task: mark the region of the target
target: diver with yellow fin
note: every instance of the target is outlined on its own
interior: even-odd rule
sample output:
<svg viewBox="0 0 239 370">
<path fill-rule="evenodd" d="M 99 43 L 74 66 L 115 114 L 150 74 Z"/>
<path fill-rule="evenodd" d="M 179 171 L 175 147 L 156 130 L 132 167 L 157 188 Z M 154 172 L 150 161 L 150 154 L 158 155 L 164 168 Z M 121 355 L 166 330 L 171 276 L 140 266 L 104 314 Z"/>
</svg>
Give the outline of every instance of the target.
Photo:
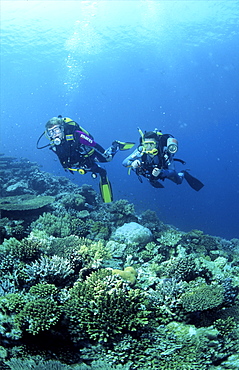
<svg viewBox="0 0 239 370">
<path fill-rule="evenodd" d="M 37 148 L 40 149 L 48 147 L 56 154 L 63 168 L 72 173 L 77 172 L 80 174 L 84 174 L 91 172 L 93 178 L 96 178 L 98 173 L 100 177 L 100 190 L 102 198 L 105 203 L 110 203 L 113 199 L 112 190 L 110 182 L 108 179 L 106 170 L 100 166 L 97 162 L 103 163 L 111 161 L 116 153 L 120 150 L 121 151 L 131 149 L 135 143 L 129 142 L 123 142 L 115 140 L 110 147 L 106 150 L 100 145 L 94 141 L 93 136 L 74 121 L 71 119 L 60 115 L 57 117 L 53 117 L 46 123 L 44 133 L 39 138 L 37 142 Z M 44 135 L 51 141 L 46 145 L 39 147 L 39 142 Z"/>
<path fill-rule="evenodd" d="M 137 128 L 140 134 L 140 143 L 137 149 L 123 161 L 123 166 L 133 170 L 137 175 L 141 183 L 142 181 L 142 176 L 148 179 L 151 185 L 156 188 L 164 188 L 163 184 L 159 180 L 163 181 L 167 178 L 177 184 L 181 184 L 184 178 L 194 190 L 199 191 L 204 185 L 202 182 L 191 175 L 185 170 L 178 172 L 175 169 L 175 161 L 185 164 L 184 160 L 173 158 L 178 149 L 178 141 L 170 134 L 164 134 L 157 129 L 153 131 L 142 132 L 141 128 Z"/>
</svg>

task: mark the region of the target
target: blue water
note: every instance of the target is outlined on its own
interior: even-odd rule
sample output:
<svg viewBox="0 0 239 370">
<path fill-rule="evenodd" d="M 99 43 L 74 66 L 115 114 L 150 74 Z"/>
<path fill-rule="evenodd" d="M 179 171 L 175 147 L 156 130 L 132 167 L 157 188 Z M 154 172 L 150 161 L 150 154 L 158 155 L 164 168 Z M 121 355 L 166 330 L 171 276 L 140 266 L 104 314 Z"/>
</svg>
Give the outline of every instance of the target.
<svg viewBox="0 0 239 370">
<path fill-rule="evenodd" d="M 129 176 L 121 164 L 128 152 L 119 152 L 111 163 L 105 165 L 113 187 L 115 201 L 123 197 L 134 203 L 138 213 L 149 208 L 156 211 L 161 220 L 182 230 L 201 229 L 206 233 L 230 239 L 239 237 L 239 97 L 239 1 L 109 1 L 1 1 L 2 40 L 1 53 L 1 133 L 0 152 L 17 158 L 24 157 L 41 165 L 43 170 L 55 175 L 66 176 L 78 184 L 91 183 L 98 192 L 98 180 L 92 180 L 89 174 L 84 176 L 67 175 L 49 149 L 37 150 L 36 143 L 48 119 L 59 114 L 72 118 L 92 133 L 98 143 L 107 148 L 114 139 L 138 141 L 137 125 L 143 130 L 160 129 L 165 133 L 172 133 L 179 140 L 179 151 L 177 156 L 187 162 L 186 167 L 206 185 L 199 193 L 191 189 L 185 181 L 179 187 L 166 179 L 164 189 L 153 189 L 145 180 L 142 185 L 133 173 Z M 177 170 L 183 167 L 178 163 Z"/>
</svg>

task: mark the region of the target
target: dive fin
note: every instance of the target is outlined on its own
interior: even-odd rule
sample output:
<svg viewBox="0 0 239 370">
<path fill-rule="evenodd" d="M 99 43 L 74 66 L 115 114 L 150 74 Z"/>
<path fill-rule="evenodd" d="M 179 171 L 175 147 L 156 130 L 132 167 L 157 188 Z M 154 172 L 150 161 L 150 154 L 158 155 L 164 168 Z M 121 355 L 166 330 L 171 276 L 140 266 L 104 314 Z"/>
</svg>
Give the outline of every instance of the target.
<svg viewBox="0 0 239 370">
<path fill-rule="evenodd" d="M 194 190 L 199 191 L 204 185 L 201 181 L 191 175 L 186 171 L 184 170 L 185 171 L 180 171 L 184 173 L 184 177 L 185 179 L 188 183 Z"/>
<path fill-rule="evenodd" d="M 135 144 L 136 143 L 130 142 L 124 142 L 116 140 L 115 142 L 118 144 L 118 149 L 121 151 L 131 149 Z"/>
<path fill-rule="evenodd" d="M 156 188 L 164 188 L 164 186 L 158 181 L 149 181 L 152 186 Z"/>
<path fill-rule="evenodd" d="M 101 178 L 100 176 L 100 184 L 99 182 L 101 196 L 104 202 L 105 203 L 109 203 L 113 201 L 113 198 L 111 184 L 107 177 L 108 176 Z"/>
</svg>

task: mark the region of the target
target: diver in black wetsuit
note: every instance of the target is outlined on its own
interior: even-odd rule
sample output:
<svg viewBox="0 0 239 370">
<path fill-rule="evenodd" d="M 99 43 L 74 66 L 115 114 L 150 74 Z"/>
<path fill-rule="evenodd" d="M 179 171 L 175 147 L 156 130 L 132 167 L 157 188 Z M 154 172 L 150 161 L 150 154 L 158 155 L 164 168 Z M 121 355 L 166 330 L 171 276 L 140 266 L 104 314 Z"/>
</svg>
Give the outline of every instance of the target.
<svg viewBox="0 0 239 370">
<path fill-rule="evenodd" d="M 175 160 L 185 164 L 184 160 L 175 159 L 174 156 L 178 149 L 178 142 L 171 134 L 162 134 L 162 132 L 158 130 L 150 131 L 144 133 L 139 129 L 140 134 L 140 144 L 134 152 L 123 161 L 123 166 L 131 168 L 136 172 L 140 181 L 142 182 L 141 176 L 147 178 L 152 186 L 158 188 L 164 188 L 163 184 L 159 180 L 169 179 L 177 184 L 181 184 L 184 178 L 194 190 L 199 191 L 204 185 L 197 179 L 192 176 L 185 170 L 178 172 L 175 169 Z"/>
<path fill-rule="evenodd" d="M 71 172 L 72 173 L 77 172 L 81 174 L 85 174 L 90 171 L 95 179 L 99 173 L 100 179 L 100 190 L 103 201 L 107 203 L 113 200 L 111 185 L 108 179 L 106 170 L 98 164 L 111 161 L 118 150 L 126 150 L 132 148 L 134 143 L 123 142 L 115 140 L 110 147 L 106 150 L 100 145 L 94 141 L 94 139 L 90 133 L 84 129 L 71 119 L 66 117 L 58 116 L 51 119 L 45 124 L 45 131 L 38 140 L 37 147 L 39 149 L 49 146 L 52 151 L 57 155 L 63 168 Z M 40 147 L 38 145 L 41 137 L 45 134 L 50 141 L 50 144 Z"/>
</svg>

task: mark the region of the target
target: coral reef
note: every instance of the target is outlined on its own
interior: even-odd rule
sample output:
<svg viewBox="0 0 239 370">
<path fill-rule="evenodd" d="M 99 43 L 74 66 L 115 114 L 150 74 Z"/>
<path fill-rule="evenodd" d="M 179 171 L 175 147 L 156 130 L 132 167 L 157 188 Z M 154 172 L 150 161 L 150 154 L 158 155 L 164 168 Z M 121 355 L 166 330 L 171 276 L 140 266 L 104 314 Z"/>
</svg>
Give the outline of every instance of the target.
<svg viewBox="0 0 239 370">
<path fill-rule="evenodd" d="M 0 198 L 0 210 L 11 211 L 18 211 L 35 210 L 46 206 L 50 204 L 54 201 L 54 197 L 50 196 L 36 196 L 28 194 L 25 195 L 17 196 L 10 196 L 2 198 Z"/>
<path fill-rule="evenodd" d="M 111 237 L 114 240 L 122 243 L 139 245 L 142 244 L 147 244 L 152 239 L 152 235 L 151 231 L 147 228 L 135 222 L 124 223 L 121 227 L 118 227 Z"/>
<path fill-rule="evenodd" d="M 151 209 L 137 215 L 133 204 L 124 199 L 104 205 L 90 184 L 79 187 L 64 177 L 56 177 L 41 171 L 37 165 L 25 159 L 18 159 L 1 155 L 0 160 L 0 207 L 2 214 L 0 222 L 0 369 L 65 369 L 86 370 L 90 369 L 125 370 L 177 370 L 213 370 L 238 369 L 239 335 L 239 266 L 238 261 L 239 239 L 227 240 L 205 234 L 199 230 L 184 232 L 163 223 Z"/>
</svg>

